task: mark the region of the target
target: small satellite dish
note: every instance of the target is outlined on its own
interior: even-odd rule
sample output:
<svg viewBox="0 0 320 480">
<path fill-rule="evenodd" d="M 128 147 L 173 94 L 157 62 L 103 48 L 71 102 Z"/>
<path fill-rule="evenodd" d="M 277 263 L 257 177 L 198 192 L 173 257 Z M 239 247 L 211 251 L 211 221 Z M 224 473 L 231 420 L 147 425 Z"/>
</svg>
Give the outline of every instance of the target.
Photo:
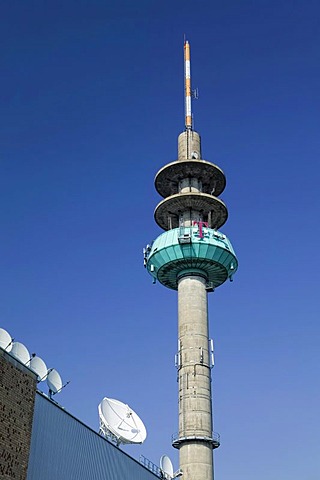
<svg viewBox="0 0 320 480">
<path fill-rule="evenodd" d="M 5 330 L 1 328 L 0 329 L 0 347 L 7 351 L 8 352 L 10 352 L 12 348 L 12 338 L 9 333 Z"/>
<path fill-rule="evenodd" d="M 136 413 L 127 405 L 117 400 L 105 397 L 99 405 L 100 431 L 106 436 L 116 441 L 117 445 L 124 444 L 141 444 L 145 441 L 147 434 L 146 429 L 142 421 Z"/>
<path fill-rule="evenodd" d="M 37 378 L 38 382 L 45 380 L 47 376 L 47 367 L 45 363 L 41 358 L 37 356 L 33 356 L 33 357 L 30 361 L 29 365 L 28 365 L 30 369 L 34 371 L 37 375 Z"/>
<path fill-rule="evenodd" d="M 59 393 L 63 387 L 63 385 L 61 377 L 57 370 L 53 369 L 48 370 L 48 374 L 46 379 L 48 387 L 49 387 L 49 392 L 50 396 L 53 394 Z"/>
<path fill-rule="evenodd" d="M 30 359 L 30 355 L 28 350 L 22 343 L 18 342 L 13 342 L 12 344 L 12 348 L 10 353 L 22 363 L 26 365 L 29 361 Z"/>
<path fill-rule="evenodd" d="M 160 459 L 160 468 L 166 479 L 167 478 L 172 479 L 174 476 L 173 466 L 171 461 L 169 457 L 166 455 L 162 455 Z"/>
</svg>

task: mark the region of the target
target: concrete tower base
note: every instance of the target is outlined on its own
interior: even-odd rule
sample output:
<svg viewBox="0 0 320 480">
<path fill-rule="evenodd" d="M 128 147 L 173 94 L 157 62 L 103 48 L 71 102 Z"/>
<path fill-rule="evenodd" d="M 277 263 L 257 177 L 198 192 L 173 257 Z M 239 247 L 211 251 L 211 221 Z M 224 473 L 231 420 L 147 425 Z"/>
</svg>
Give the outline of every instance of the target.
<svg viewBox="0 0 320 480">
<path fill-rule="evenodd" d="M 180 467 L 183 472 L 183 480 L 214 480 L 213 471 L 213 459 L 212 448 L 210 444 L 198 441 L 197 444 L 191 443 L 184 443 L 180 449 Z"/>
</svg>

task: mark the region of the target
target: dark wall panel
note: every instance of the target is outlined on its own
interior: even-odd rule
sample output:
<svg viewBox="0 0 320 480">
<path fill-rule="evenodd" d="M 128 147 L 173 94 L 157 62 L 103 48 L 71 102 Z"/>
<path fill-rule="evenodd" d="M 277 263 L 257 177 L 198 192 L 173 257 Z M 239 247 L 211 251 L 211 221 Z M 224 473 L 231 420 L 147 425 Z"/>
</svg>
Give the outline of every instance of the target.
<svg viewBox="0 0 320 480">
<path fill-rule="evenodd" d="M 147 480 L 154 480 L 158 478 L 133 459 L 85 425 L 41 394 L 37 393 L 36 397 L 34 418 L 32 432 L 30 456 L 27 480 Z"/>
</svg>

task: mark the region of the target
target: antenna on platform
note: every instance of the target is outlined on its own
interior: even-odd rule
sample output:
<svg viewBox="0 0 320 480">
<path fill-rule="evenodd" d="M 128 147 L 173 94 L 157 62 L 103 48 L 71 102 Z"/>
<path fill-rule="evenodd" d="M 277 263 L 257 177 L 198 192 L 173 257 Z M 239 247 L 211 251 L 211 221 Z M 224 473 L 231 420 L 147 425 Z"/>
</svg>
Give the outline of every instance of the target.
<svg viewBox="0 0 320 480">
<path fill-rule="evenodd" d="M 4 349 L 5 351 L 10 352 L 12 348 L 12 344 L 14 340 L 8 332 L 4 329 L 0 328 L 0 347 Z"/>
<path fill-rule="evenodd" d="M 127 405 L 117 400 L 105 397 L 101 402 L 98 407 L 100 423 L 100 428 L 99 433 L 114 442 L 118 446 L 121 444 L 141 444 L 145 441 L 147 434 L 145 426 L 139 416 Z"/>
<path fill-rule="evenodd" d="M 27 365 L 30 359 L 30 354 L 28 350 L 25 346 L 25 345 L 19 342 L 13 342 L 12 344 L 12 348 L 10 352 L 12 356 L 13 356 L 25 365 Z"/>
<path fill-rule="evenodd" d="M 167 455 L 162 455 L 160 459 L 160 467 L 161 473 L 163 478 L 167 480 L 171 480 L 175 478 L 179 477 L 183 475 L 183 473 L 180 469 L 175 472 L 174 473 L 173 465 L 170 459 Z"/>
<path fill-rule="evenodd" d="M 70 382 L 71 381 L 69 381 L 64 384 L 63 383 L 60 375 L 56 369 L 52 368 L 48 370 L 48 374 L 46 379 L 48 387 L 49 387 L 49 396 L 52 400 L 52 396 L 58 393 L 60 393 L 63 388 L 67 386 Z"/>
<path fill-rule="evenodd" d="M 214 353 L 214 343 L 213 339 L 211 339 L 209 340 L 210 352 L 211 368 L 213 368 L 215 364 Z"/>
<path fill-rule="evenodd" d="M 37 379 L 38 383 L 46 379 L 48 374 L 48 370 L 46 365 L 44 361 L 39 357 L 34 354 L 33 354 L 29 364 L 29 368 L 34 371 L 37 375 Z"/>
</svg>

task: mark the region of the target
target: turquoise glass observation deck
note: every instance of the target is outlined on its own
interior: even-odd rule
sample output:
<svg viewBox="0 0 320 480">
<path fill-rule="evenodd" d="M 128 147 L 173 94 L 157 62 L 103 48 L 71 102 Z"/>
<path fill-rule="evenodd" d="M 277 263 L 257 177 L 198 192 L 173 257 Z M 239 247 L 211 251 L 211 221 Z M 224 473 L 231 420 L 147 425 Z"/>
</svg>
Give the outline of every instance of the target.
<svg viewBox="0 0 320 480">
<path fill-rule="evenodd" d="M 238 267 L 238 262 L 231 244 L 227 237 L 219 231 L 205 227 L 200 230 L 198 226 L 192 227 L 182 227 L 169 230 L 160 235 L 153 243 L 151 247 L 147 247 L 145 254 L 146 267 L 148 271 L 153 278 L 165 286 L 172 289 L 177 290 L 179 278 L 186 275 L 201 275 L 206 278 L 209 291 L 219 286 L 229 278 L 231 280 Z"/>
</svg>

